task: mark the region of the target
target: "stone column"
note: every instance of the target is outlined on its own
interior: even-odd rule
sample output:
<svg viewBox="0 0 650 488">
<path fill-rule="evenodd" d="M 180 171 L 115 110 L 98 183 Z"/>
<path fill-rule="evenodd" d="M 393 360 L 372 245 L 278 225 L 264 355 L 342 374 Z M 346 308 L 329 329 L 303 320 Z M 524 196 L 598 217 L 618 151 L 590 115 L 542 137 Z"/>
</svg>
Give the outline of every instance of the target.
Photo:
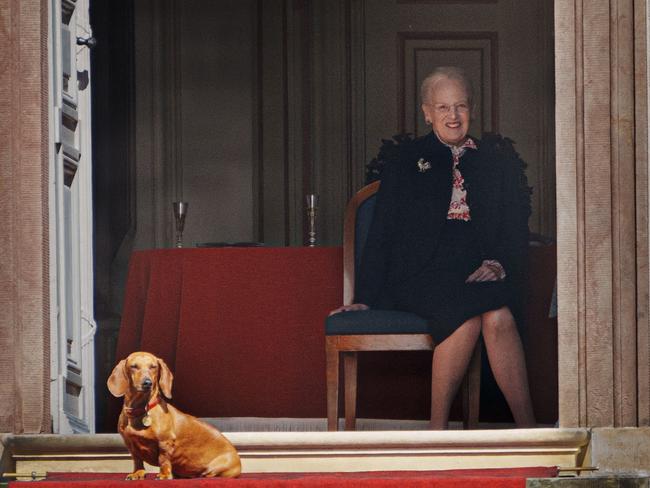
<svg viewBox="0 0 650 488">
<path fill-rule="evenodd" d="M 648 349 L 647 136 L 647 99 L 645 1 L 625 0 L 555 0 L 556 63 L 556 117 L 557 167 L 560 426 L 616 427 L 648 425 L 649 388 L 648 383 L 649 353 Z"/>
<path fill-rule="evenodd" d="M 48 5 L 47 0 L 0 0 L 0 107 L 0 221 L 0 432 L 27 433 L 48 432 L 50 428 L 49 375 L 49 275 L 48 210 L 48 55 L 47 47 Z"/>
</svg>

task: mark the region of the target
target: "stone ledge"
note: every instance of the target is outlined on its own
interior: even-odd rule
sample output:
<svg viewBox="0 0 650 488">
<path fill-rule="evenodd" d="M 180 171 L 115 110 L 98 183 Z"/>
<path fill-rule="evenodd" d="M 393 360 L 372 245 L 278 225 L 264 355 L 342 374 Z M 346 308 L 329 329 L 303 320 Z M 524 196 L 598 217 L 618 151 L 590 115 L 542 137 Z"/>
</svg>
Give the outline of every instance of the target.
<svg viewBox="0 0 650 488">
<path fill-rule="evenodd" d="M 601 472 L 612 473 L 635 473 L 650 476 L 650 427 L 626 427 L 624 428 L 592 428 L 591 452 L 591 464 L 599 468 Z M 647 472 L 639 472 L 643 469 Z"/>
<path fill-rule="evenodd" d="M 650 487 L 650 478 L 646 476 L 641 476 L 633 474 L 627 474 L 619 473 L 617 474 L 608 474 L 571 477 L 548 478 L 538 479 L 531 478 L 527 480 L 526 488 L 646 488 Z"/>
<path fill-rule="evenodd" d="M 314 432 L 237 432 L 225 433 L 239 451 L 245 472 L 305 472 L 417 470 L 543 466 L 581 467 L 590 437 L 587 429 L 513 429 L 509 430 L 439 431 Z M 119 435 L 115 434 L 65 436 L 51 435 L 8 436 L 5 440 L 6 449 L 10 454 L 13 465 L 6 468 L 17 472 L 72 471 L 125 472 L 131 469 L 130 457 Z"/>
</svg>

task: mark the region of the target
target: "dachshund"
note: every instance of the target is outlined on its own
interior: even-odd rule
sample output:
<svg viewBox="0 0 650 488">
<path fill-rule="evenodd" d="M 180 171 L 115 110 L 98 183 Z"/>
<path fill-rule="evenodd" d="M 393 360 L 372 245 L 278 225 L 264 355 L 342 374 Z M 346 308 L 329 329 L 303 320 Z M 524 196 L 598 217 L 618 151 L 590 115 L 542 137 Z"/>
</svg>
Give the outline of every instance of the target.
<svg viewBox="0 0 650 488">
<path fill-rule="evenodd" d="M 147 352 L 134 352 L 117 364 L 107 382 L 108 388 L 115 397 L 125 397 L 118 423 L 118 429 L 133 459 L 135 471 L 127 476 L 128 480 L 145 479 L 144 462 L 161 468 L 156 479 L 171 479 L 175 477 L 237 477 L 241 471 L 240 457 L 233 445 L 215 428 L 190 415 L 183 413 L 167 402 L 171 397 L 173 375 L 163 360 Z"/>
</svg>

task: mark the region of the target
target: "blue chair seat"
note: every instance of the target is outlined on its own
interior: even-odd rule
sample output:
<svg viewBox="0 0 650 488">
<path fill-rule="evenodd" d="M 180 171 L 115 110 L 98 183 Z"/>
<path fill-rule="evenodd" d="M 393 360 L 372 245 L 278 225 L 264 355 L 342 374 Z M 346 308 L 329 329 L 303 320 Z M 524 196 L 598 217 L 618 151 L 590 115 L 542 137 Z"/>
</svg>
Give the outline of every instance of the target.
<svg viewBox="0 0 650 488">
<path fill-rule="evenodd" d="M 387 310 L 372 310 L 343 312 L 329 316 L 325 322 L 325 331 L 326 335 L 388 334 L 430 334 L 430 325 L 424 318 L 412 313 Z"/>
</svg>

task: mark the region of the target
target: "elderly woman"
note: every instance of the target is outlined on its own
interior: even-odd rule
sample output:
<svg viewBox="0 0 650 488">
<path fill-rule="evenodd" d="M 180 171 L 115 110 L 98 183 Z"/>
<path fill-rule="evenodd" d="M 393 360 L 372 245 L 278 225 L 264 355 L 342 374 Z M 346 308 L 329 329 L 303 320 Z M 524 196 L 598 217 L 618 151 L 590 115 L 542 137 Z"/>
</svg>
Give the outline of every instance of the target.
<svg viewBox="0 0 650 488">
<path fill-rule="evenodd" d="M 522 272 L 528 236 L 528 216 L 527 197 L 522 190 L 520 169 L 499 157 L 498 152 L 467 135 L 471 121 L 472 87 L 465 74 L 459 68 L 444 67 L 434 70 L 421 84 L 422 109 L 426 123 L 432 127 L 432 132 L 401 148 L 398 160 L 386 164 L 377 198 L 375 213 L 361 261 L 355 293 L 355 303 L 335 309 L 332 313 L 371 308 L 401 310 L 415 313 L 430 320 L 432 337 L 436 342 L 433 359 L 432 428 L 447 429 L 450 406 L 468 366 L 475 345 L 482 334 L 493 374 L 508 403 L 518 428 L 535 426 L 522 345 L 511 309 L 516 290 L 513 284 Z"/>
</svg>

